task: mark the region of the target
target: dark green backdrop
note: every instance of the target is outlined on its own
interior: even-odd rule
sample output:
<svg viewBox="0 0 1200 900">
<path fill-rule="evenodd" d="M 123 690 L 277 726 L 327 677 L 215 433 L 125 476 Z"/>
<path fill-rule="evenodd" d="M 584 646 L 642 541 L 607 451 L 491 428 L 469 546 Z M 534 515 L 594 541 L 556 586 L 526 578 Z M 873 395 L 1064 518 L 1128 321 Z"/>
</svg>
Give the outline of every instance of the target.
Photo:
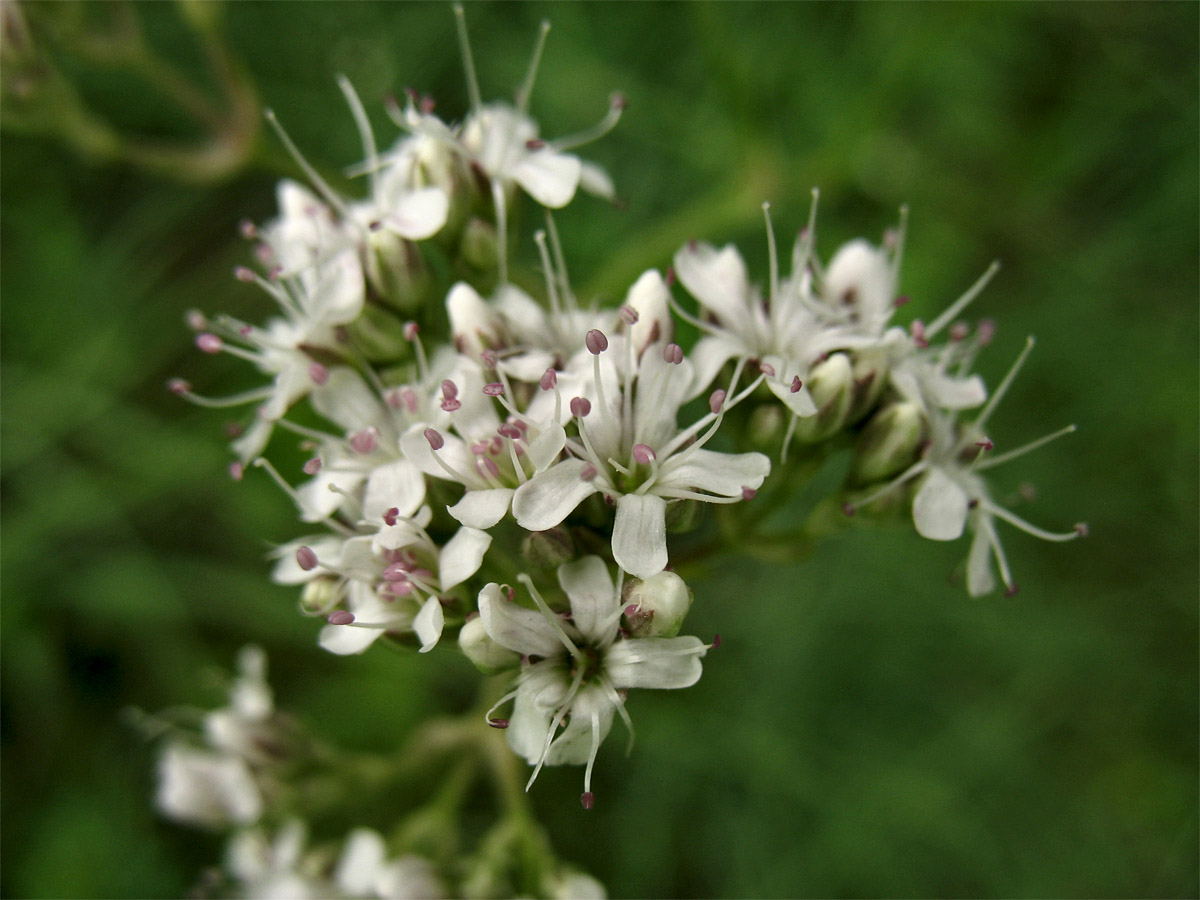
<svg viewBox="0 0 1200 900">
<path fill-rule="evenodd" d="M 930 544 L 904 528 L 849 532 L 800 565 L 725 564 L 699 590 L 691 628 L 726 639 L 691 691 L 631 699 L 639 743 L 628 762 L 613 741 L 597 766 L 597 809 L 579 810 L 577 771 L 547 771 L 534 788 L 536 806 L 560 850 L 623 896 L 1195 896 L 1197 892 L 1197 586 L 1198 6 L 1194 4 L 595 4 L 469 6 L 484 96 L 507 96 L 520 79 L 541 17 L 554 22 L 532 108 L 551 137 L 589 125 L 615 88 L 631 100 L 619 130 L 586 153 L 610 168 L 628 208 L 581 199 L 558 219 L 580 294 L 616 299 L 643 268 L 664 265 L 685 239 L 736 240 L 760 276 L 766 261 L 759 203 L 771 199 L 781 234 L 804 224 L 811 187 L 821 186 L 820 247 L 825 255 L 851 235 L 878 236 L 904 202 L 913 210 L 902 288 L 928 318 L 998 257 L 1005 266 L 974 310 L 999 320 L 998 342 L 981 366 L 993 385 L 1030 332 L 1040 344 L 993 424 L 996 441 L 1010 446 L 1072 421 L 1080 432 L 999 473 L 1001 496 L 1029 480 L 1039 493 L 1021 512 L 1055 529 L 1088 520 L 1090 540 L 1055 546 L 1004 531 L 1022 594 L 971 601 L 948 577 L 967 547 Z M 221 844 L 157 820 L 151 808 L 154 754 L 122 720 L 123 708 L 219 703 L 211 676 L 247 640 L 269 649 L 280 702 L 316 728 L 361 749 L 390 749 L 426 714 L 468 703 L 465 665 L 449 651 L 418 659 L 377 649 L 360 658 L 335 659 L 315 647 L 315 624 L 296 615 L 293 594 L 266 581 L 265 546 L 300 533 L 289 503 L 262 478 L 227 479 L 221 415 L 181 405 L 162 386 L 177 374 L 214 393 L 248 383 L 232 360 L 199 358 L 181 321 L 188 307 L 265 318 L 265 298 L 229 276 L 246 255 L 235 222 L 272 215 L 274 179 L 294 171 L 268 134 L 226 181 L 189 182 L 62 141 L 62 111 L 4 97 L 10 120 L 0 156 L 3 331 L 3 892 L 6 896 L 163 897 L 184 893 Z M 423 4 L 230 3 L 220 25 L 235 59 L 313 161 L 329 172 L 360 157 L 356 136 L 333 76 L 347 73 L 375 114 L 383 95 L 410 86 L 433 93 L 447 118 L 467 103 L 449 7 Z M 123 135 L 186 136 L 188 124 L 141 76 L 87 59 L 62 24 L 67 7 L 22 4 L 37 45 Z M 135 5 L 151 45 L 188 73 L 205 69 L 175 6 Z M 109 7 L 87 7 L 85 27 L 104 26 Z"/>
</svg>

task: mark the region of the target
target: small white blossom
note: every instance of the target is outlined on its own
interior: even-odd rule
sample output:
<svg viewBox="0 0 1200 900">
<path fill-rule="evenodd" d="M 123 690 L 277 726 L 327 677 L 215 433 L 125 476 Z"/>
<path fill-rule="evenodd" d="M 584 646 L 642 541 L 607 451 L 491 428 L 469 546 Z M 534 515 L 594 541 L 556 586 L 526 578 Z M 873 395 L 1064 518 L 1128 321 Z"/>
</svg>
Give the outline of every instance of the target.
<svg viewBox="0 0 1200 900">
<path fill-rule="evenodd" d="M 488 584 L 479 595 L 479 610 L 488 634 L 495 642 L 531 660 L 520 673 L 516 690 L 505 699 L 515 699 L 512 715 L 506 724 L 510 747 L 534 766 L 531 785 L 543 765 L 586 764 L 583 801 L 589 808 L 593 800 L 590 788 L 591 771 L 600 745 L 609 732 L 615 712 L 629 724 L 621 692 L 633 688 L 672 689 L 691 686 L 701 677 L 701 659 L 708 648 L 696 637 L 622 638 L 620 584 L 614 585 L 606 565 L 599 557 L 589 556 L 557 568 L 558 581 L 570 604 L 570 621 L 564 621 L 550 610 L 529 578 L 521 577 L 538 609 L 518 606 L 497 583 Z"/>
</svg>

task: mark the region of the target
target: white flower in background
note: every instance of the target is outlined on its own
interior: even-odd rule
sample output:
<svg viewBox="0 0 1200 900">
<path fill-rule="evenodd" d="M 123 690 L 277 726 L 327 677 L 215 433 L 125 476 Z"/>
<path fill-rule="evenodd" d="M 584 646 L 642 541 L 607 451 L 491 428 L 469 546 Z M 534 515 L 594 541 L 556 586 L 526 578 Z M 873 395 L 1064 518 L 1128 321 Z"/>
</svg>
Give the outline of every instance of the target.
<svg viewBox="0 0 1200 900">
<path fill-rule="evenodd" d="M 272 691 L 266 680 L 267 661 L 265 652 L 259 647 L 251 645 L 243 648 L 239 653 L 239 675 L 231 686 L 229 706 L 208 713 L 204 720 L 204 731 L 208 743 L 215 748 L 241 757 L 253 763 L 269 760 L 276 751 L 276 729 L 273 722 L 275 712 Z"/>
<path fill-rule="evenodd" d="M 159 761 L 156 802 L 159 812 L 171 819 L 188 824 L 212 828 L 226 827 L 233 824 L 252 824 L 263 812 L 263 799 L 253 776 L 245 760 L 235 754 L 195 748 L 179 742 L 168 744 Z"/>
<path fill-rule="evenodd" d="M 520 671 L 516 689 L 499 703 L 515 700 L 509 721 L 488 719 L 494 725 L 507 725 L 507 738 L 512 749 L 535 767 L 529 783 L 533 782 L 543 765 L 585 764 L 583 804 L 590 809 L 593 800 L 589 782 L 598 748 L 610 730 L 614 713 L 619 713 L 630 726 L 621 692 L 633 688 L 672 689 L 691 686 L 701 677 L 701 661 L 708 648 L 697 637 L 621 638 L 621 584 L 614 585 L 605 563 L 599 557 L 589 556 L 559 567 L 556 576 L 570 603 L 570 619 L 565 621 L 551 610 L 527 576 L 520 576 L 537 608 L 518 606 L 498 583 L 488 584 L 479 595 L 479 610 L 490 639 L 532 661 Z"/>
<path fill-rule="evenodd" d="M 271 841 L 262 830 L 243 831 L 233 837 L 227 850 L 226 867 L 235 882 L 236 895 L 253 900 L 313 900 L 334 897 L 361 900 L 437 900 L 448 895 L 429 860 L 412 855 L 388 859 L 386 845 L 379 833 L 367 828 L 357 828 L 347 836 L 341 855 L 330 873 L 326 855 L 319 851 L 305 852 L 306 828 L 302 822 L 293 819 L 286 823 Z"/>
<path fill-rule="evenodd" d="M 1073 424 L 1008 452 L 991 456 L 994 444 L 986 435 L 984 427 L 1035 343 L 1031 339 L 976 420 L 965 425 L 957 423 L 952 412 L 931 411 L 928 420 L 931 438 L 924 457 L 883 488 L 856 503 L 860 507 L 914 479 L 920 478 L 911 508 L 917 532 L 930 540 L 947 541 L 958 539 L 969 524 L 974 534 L 967 564 L 967 586 L 972 597 L 989 593 L 996 586 L 991 567 L 993 557 L 1008 595 L 1015 594 L 1017 590 L 993 523 L 998 518 L 1036 537 L 1051 541 L 1069 541 L 1086 534 L 1086 525 L 1078 524 L 1071 532 L 1053 533 L 1033 525 L 992 500 L 982 473 L 1075 430 Z"/>
<path fill-rule="evenodd" d="M 753 494 L 770 470 L 770 461 L 760 453 L 727 454 L 702 449 L 718 428 L 725 409 L 741 400 L 759 381 L 727 401 L 725 391 L 716 391 L 710 401 L 710 413 L 680 432 L 676 421 L 692 380 L 691 369 L 677 344 L 654 344 L 635 363 L 628 341 L 620 340 L 611 355 L 600 360 L 609 340 L 601 331 L 591 331 L 587 339 L 587 349 L 570 364 L 559 381 L 564 394 L 577 393 L 569 403 L 580 437 L 568 441 L 569 456 L 532 477 L 517 489 L 511 503 L 517 523 L 529 531 L 544 531 L 561 523 L 582 502 L 596 492 L 611 498 L 616 508 L 612 540 L 613 557 L 624 570 L 643 579 L 658 573 L 668 562 L 665 521 L 667 503 L 687 499 L 720 503 L 737 502 Z M 623 372 L 610 359 L 625 356 Z"/>
<path fill-rule="evenodd" d="M 260 830 L 241 831 L 232 838 L 226 853 L 226 868 L 235 880 L 236 895 L 251 900 L 315 900 L 328 895 L 326 888 L 313 875 L 301 873 L 306 832 L 305 826 L 299 820 L 291 820 L 281 827 L 273 842 Z"/>
</svg>

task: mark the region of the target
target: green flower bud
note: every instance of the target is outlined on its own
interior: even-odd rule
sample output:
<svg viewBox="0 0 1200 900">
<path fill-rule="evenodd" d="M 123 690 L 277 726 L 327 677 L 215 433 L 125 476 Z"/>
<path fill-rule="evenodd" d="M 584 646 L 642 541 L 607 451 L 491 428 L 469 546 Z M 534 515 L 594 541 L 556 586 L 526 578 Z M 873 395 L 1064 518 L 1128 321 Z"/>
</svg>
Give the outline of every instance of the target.
<svg viewBox="0 0 1200 900">
<path fill-rule="evenodd" d="M 625 584 L 622 598 L 626 628 L 633 637 L 673 637 L 678 634 L 692 602 L 693 594 L 681 577 L 671 571 L 664 571 L 647 579 L 632 579 Z"/>
<path fill-rule="evenodd" d="M 863 485 L 884 480 L 898 473 L 916 461 L 918 451 L 926 437 L 926 424 L 925 417 L 919 405 L 911 402 L 897 402 L 883 408 L 869 420 L 859 440 L 850 475 L 853 483 Z"/>
<path fill-rule="evenodd" d="M 409 359 L 411 352 L 411 342 L 405 339 L 405 322 L 387 309 L 371 303 L 366 303 L 358 317 L 347 326 L 347 331 L 360 353 L 367 361 L 394 363 Z"/>
<path fill-rule="evenodd" d="M 796 426 L 795 437 L 802 442 L 820 442 L 832 436 L 845 426 L 853 399 L 854 375 L 849 357 L 843 353 L 835 353 L 811 369 L 806 384 L 818 409 L 817 415 L 799 419 Z"/>
<path fill-rule="evenodd" d="M 671 533 L 685 533 L 694 529 L 699 523 L 702 512 L 700 502 L 692 498 L 668 504 L 665 516 L 665 522 L 666 530 Z"/>
<path fill-rule="evenodd" d="M 423 305 L 430 287 L 430 275 L 421 253 L 416 244 L 386 229 L 379 229 L 370 232 L 367 242 L 366 269 L 368 280 L 386 304 L 404 313 L 410 313 Z"/>
<path fill-rule="evenodd" d="M 498 644 L 488 635 L 482 619 L 475 614 L 464 623 L 459 633 L 458 640 L 460 650 L 484 674 L 491 675 L 517 666 L 520 662 L 520 655 Z"/>
<path fill-rule="evenodd" d="M 529 533 L 523 540 L 522 549 L 523 557 L 534 567 L 543 569 L 554 568 L 575 558 L 575 547 L 569 531 L 564 526 L 557 526 L 549 530 Z"/>
<path fill-rule="evenodd" d="M 885 351 L 877 349 L 857 352 L 853 358 L 853 376 L 852 401 L 846 419 L 846 425 L 853 425 L 869 413 L 877 404 L 887 384 L 888 366 L 888 359 Z"/>
<path fill-rule="evenodd" d="M 322 615 L 331 611 L 341 601 L 341 591 L 338 586 L 338 579 L 332 576 L 323 575 L 306 582 L 301 595 L 300 605 L 303 612 L 312 615 Z"/>
<path fill-rule="evenodd" d="M 473 217 L 465 224 L 460 249 L 460 257 L 472 268 L 483 271 L 493 270 L 497 267 L 499 256 L 496 231 L 493 225 L 477 217 Z"/>
</svg>

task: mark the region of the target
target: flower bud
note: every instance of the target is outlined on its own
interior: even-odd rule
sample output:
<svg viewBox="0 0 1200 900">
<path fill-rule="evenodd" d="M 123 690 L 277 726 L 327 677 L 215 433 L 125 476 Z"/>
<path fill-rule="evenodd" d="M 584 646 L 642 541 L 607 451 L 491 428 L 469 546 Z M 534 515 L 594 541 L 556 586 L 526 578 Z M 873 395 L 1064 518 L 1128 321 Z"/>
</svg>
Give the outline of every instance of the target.
<svg viewBox="0 0 1200 900">
<path fill-rule="evenodd" d="M 555 568 L 575 557 L 575 547 L 569 531 L 564 526 L 558 526 L 545 531 L 528 533 L 522 543 L 522 554 L 525 560 L 535 567 L 543 569 Z"/>
<path fill-rule="evenodd" d="M 322 615 L 330 611 L 340 600 L 340 591 L 338 587 L 338 579 L 331 576 L 323 575 L 310 580 L 305 584 L 301 596 L 300 605 L 303 612 L 312 615 Z"/>
<path fill-rule="evenodd" d="M 687 499 L 668 504 L 665 516 L 665 525 L 668 532 L 673 533 L 684 533 L 694 530 L 699 523 L 702 511 L 700 502 L 693 499 Z"/>
<path fill-rule="evenodd" d="M 411 343 L 405 338 L 404 321 L 385 308 L 371 303 L 366 303 L 358 317 L 347 326 L 347 330 L 356 347 L 367 361 L 394 363 L 406 361 L 411 353 Z"/>
<path fill-rule="evenodd" d="M 845 353 L 835 353 L 811 369 L 805 383 L 818 409 L 817 415 L 797 420 L 795 437 L 802 442 L 820 442 L 832 436 L 845 426 L 853 398 L 854 376 L 850 360 Z"/>
<path fill-rule="evenodd" d="M 680 576 L 673 572 L 664 571 L 647 579 L 631 579 L 624 588 L 622 599 L 626 626 L 632 637 L 673 637 L 678 634 L 692 601 L 692 592 Z"/>
<path fill-rule="evenodd" d="M 464 282 L 459 282 L 452 287 L 446 299 L 446 305 L 455 346 L 463 353 L 476 360 L 484 350 L 502 345 L 502 323 L 499 315 L 479 294 L 474 288 Z"/>
<path fill-rule="evenodd" d="M 669 293 L 664 280 L 657 270 L 648 270 L 640 276 L 627 293 L 625 304 L 637 313 L 637 320 L 627 328 L 636 353 L 640 355 L 650 344 L 657 342 L 670 342 L 674 335 L 674 326 L 668 303 Z"/>
<path fill-rule="evenodd" d="M 852 365 L 853 375 L 852 402 L 846 418 L 846 425 L 853 425 L 871 412 L 878 402 L 888 382 L 888 357 L 886 352 L 880 349 L 868 349 L 855 352 Z"/>
<path fill-rule="evenodd" d="M 458 641 L 461 651 L 482 673 L 491 675 L 516 666 L 520 663 L 520 655 L 500 645 L 488 635 L 482 617 L 474 616 L 465 622 L 459 633 Z"/>
<path fill-rule="evenodd" d="M 477 217 L 472 217 L 464 226 L 460 249 L 460 256 L 469 266 L 477 270 L 488 271 L 496 269 L 499 258 L 499 251 L 496 232 L 493 225 Z"/>
<path fill-rule="evenodd" d="M 870 419 L 859 439 L 850 476 L 856 484 L 868 484 L 886 479 L 898 473 L 913 463 L 926 434 L 925 417 L 919 405 L 911 402 L 898 402 L 885 407 Z"/>
<path fill-rule="evenodd" d="M 366 273 L 369 282 L 386 304 L 402 312 L 410 313 L 423 305 L 430 286 L 430 276 L 423 257 L 416 244 L 385 228 L 381 228 L 369 232 L 366 244 Z"/>
</svg>

